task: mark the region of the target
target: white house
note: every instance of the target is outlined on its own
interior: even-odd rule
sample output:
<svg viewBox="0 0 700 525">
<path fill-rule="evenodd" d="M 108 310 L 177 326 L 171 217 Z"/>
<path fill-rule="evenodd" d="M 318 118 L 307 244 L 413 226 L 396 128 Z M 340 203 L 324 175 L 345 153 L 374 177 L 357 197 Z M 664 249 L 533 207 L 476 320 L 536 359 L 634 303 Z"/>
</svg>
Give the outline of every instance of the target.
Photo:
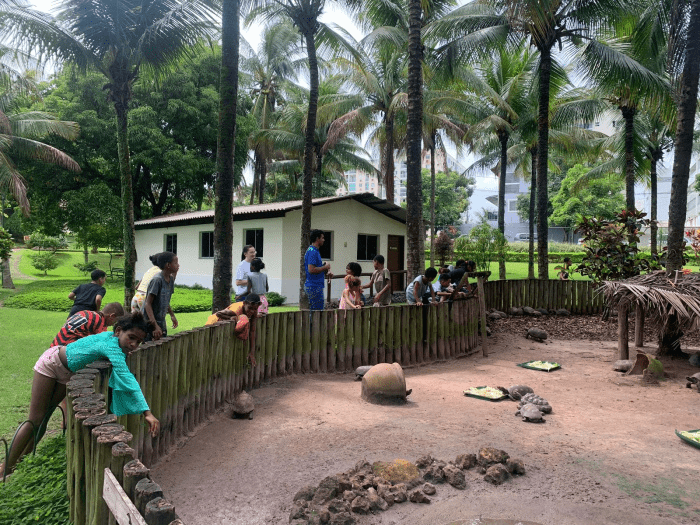
<svg viewBox="0 0 700 525">
<path fill-rule="evenodd" d="M 373 271 L 372 260 L 377 253 L 385 256 L 387 269 L 402 270 L 406 268 L 406 210 L 368 193 L 313 199 L 312 228 L 324 230 L 326 241 L 321 250 L 322 257 L 331 264 L 331 273 L 344 276 L 347 262 L 358 261 L 365 273 Z M 233 207 L 234 227 L 234 273 L 244 245 L 253 244 L 265 264 L 270 290 L 286 295 L 288 304 L 299 301 L 299 281 L 301 200 L 246 206 Z M 161 251 L 172 251 L 178 254 L 180 266 L 176 283 L 188 285 L 198 284 L 211 289 L 213 276 L 213 232 L 214 210 L 177 213 L 135 222 L 137 255 L 136 274 L 139 278 L 151 265 L 148 256 Z M 333 279 L 332 297 L 338 298 L 344 287 L 343 279 Z M 403 276 L 395 275 L 394 290 L 402 290 L 405 286 Z"/>
</svg>

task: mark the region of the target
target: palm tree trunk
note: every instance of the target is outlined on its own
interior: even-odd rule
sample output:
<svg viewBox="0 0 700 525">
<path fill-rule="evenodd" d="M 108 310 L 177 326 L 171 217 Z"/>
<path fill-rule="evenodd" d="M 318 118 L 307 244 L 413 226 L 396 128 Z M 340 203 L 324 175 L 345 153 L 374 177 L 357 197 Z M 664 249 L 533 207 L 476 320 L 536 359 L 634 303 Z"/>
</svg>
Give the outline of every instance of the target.
<svg viewBox="0 0 700 525">
<path fill-rule="evenodd" d="M 671 195 L 669 209 L 668 253 L 667 268 L 668 275 L 672 275 L 674 271 L 682 268 L 683 262 L 683 250 L 684 230 L 687 208 L 687 191 L 693 143 L 693 136 L 698 90 L 700 67 L 700 0 L 691 0 L 690 17 L 686 35 L 686 45 L 683 70 L 680 83 L 676 133 L 675 140 Z"/>
<path fill-rule="evenodd" d="M 635 212 L 635 196 L 634 192 L 635 178 L 634 155 L 634 120 L 636 109 L 628 107 L 622 107 L 621 110 L 623 118 L 625 122 L 625 175 L 626 197 L 626 206 L 628 212 Z"/>
<path fill-rule="evenodd" d="M 14 284 L 12 280 L 10 269 L 10 262 L 9 258 L 7 259 L 2 259 L 0 262 L 2 274 L 2 288 L 9 289 L 13 289 L 15 288 Z"/>
<path fill-rule="evenodd" d="M 261 170 L 259 175 L 258 184 L 259 200 L 258 198 L 259 205 L 264 203 L 265 186 L 267 171 L 267 156 L 266 154 L 262 161 L 260 166 Z"/>
<path fill-rule="evenodd" d="M 391 203 L 395 203 L 394 196 L 395 189 L 394 182 L 395 169 L 394 160 L 394 117 L 387 111 L 384 117 L 385 139 L 383 158 L 385 168 L 383 174 L 387 201 Z"/>
<path fill-rule="evenodd" d="M 505 211 L 505 193 L 507 170 L 507 144 L 509 136 L 508 132 L 502 132 L 498 133 L 501 146 L 500 165 L 499 190 L 498 195 L 498 230 L 503 234 L 505 234 L 505 221 L 504 217 Z M 503 257 L 499 257 L 499 280 L 506 280 L 506 274 L 505 261 Z"/>
<path fill-rule="evenodd" d="M 251 190 L 249 202 L 250 205 L 253 205 L 258 194 L 258 190 L 260 167 L 260 162 L 259 151 L 256 146 L 254 153 L 254 165 L 253 180 L 251 186 Z"/>
<path fill-rule="evenodd" d="M 536 176 L 537 164 L 537 147 L 530 151 L 532 168 L 530 192 L 529 215 L 529 251 L 528 274 L 528 279 L 535 279 L 534 262 L 534 243 L 535 221 L 535 210 L 537 175 Z"/>
<path fill-rule="evenodd" d="M 212 312 L 226 308 L 230 304 L 233 273 L 232 265 L 233 221 L 232 213 L 235 181 L 234 164 L 235 136 L 238 83 L 239 45 L 239 0 L 223 0 L 222 11 L 222 60 L 220 76 L 220 92 L 217 149 L 217 173 L 215 187 L 214 252 Z"/>
<path fill-rule="evenodd" d="M 658 255 L 657 238 L 658 231 L 657 214 L 658 193 L 657 184 L 657 167 L 660 155 L 658 154 L 659 150 L 655 150 L 651 156 L 650 174 L 651 196 L 651 237 L 650 246 L 652 255 Z"/>
<path fill-rule="evenodd" d="M 409 22 L 408 35 L 408 68 L 406 148 L 407 156 L 407 265 L 410 280 L 424 272 L 424 246 L 425 234 L 422 217 L 422 207 L 421 150 L 423 101 L 422 86 L 422 67 L 423 51 L 421 39 L 421 22 L 422 8 L 420 0 L 409 0 L 408 5 Z"/>
<path fill-rule="evenodd" d="M 548 265 L 548 165 L 549 100 L 550 96 L 551 56 L 551 45 L 545 45 L 539 48 L 541 57 L 539 75 L 538 126 L 538 141 L 537 148 L 538 152 L 537 171 L 537 204 L 538 218 L 537 222 L 538 244 L 538 277 L 543 280 L 549 278 Z"/>
<path fill-rule="evenodd" d="M 430 252 L 430 267 L 434 266 L 435 235 L 435 187 L 436 183 L 435 174 L 435 133 L 433 133 L 431 137 L 431 143 L 430 147 L 431 157 L 431 184 L 430 207 L 430 212 L 431 216 L 430 223 L 430 237 L 431 241 Z"/>
<path fill-rule="evenodd" d="M 300 242 L 300 283 L 299 288 L 300 308 L 308 309 L 309 303 L 304 288 L 306 273 L 304 262 L 304 256 L 309 244 L 309 234 L 311 230 L 312 200 L 315 152 L 314 145 L 319 89 L 319 78 L 317 58 L 315 43 L 315 33 L 310 30 L 305 33 L 308 60 L 309 64 L 309 99 L 305 137 L 302 195 Z"/>
<path fill-rule="evenodd" d="M 135 266 L 137 258 L 135 243 L 133 192 L 128 135 L 128 87 L 122 91 L 125 96 L 115 98 L 115 107 L 117 123 L 117 137 L 118 153 L 121 181 L 122 215 L 124 240 L 124 307 L 129 309 L 134 292 Z"/>
</svg>

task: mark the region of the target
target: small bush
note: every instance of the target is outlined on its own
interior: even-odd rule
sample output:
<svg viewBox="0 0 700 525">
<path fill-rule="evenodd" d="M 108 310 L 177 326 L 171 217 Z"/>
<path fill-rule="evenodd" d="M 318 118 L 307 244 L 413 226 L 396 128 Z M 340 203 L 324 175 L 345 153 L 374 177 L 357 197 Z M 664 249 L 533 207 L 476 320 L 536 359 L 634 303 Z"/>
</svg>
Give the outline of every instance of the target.
<svg viewBox="0 0 700 525">
<path fill-rule="evenodd" d="M 39 248 L 39 250 L 46 250 L 54 253 L 60 249 L 65 249 L 68 247 L 68 243 L 64 237 L 51 237 L 38 232 L 31 234 L 28 242 L 27 243 L 28 248 Z"/>
<path fill-rule="evenodd" d="M 47 275 L 48 270 L 53 270 L 59 266 L 59 262 L 53 252 L 40 252 L 40 253 L 29 255 L 32 262 L 32 266 L 36 269 L 44 272 L 44 275 Z"/>
<path fill-rule="evenodd" d="M 10 257 L 11 253 L 14 243 L 9 232 L 0 227 L 0 259 L 6 259 Z M 2 211 L 0 209 L 0 214 Z"/>
<path fill-rule="evenodd" d="M 30 523 L 46 525 L 69 525 L 69 503 L 66 492 L 66 471 L 65 438 L 61 435 L 54 438 L 45 440 L 35 456 L 26 456 L 18 465 L 14 473 L 5 484 L 0 484 L 0 523 L 7 525 L 24 525 Z"/>
<path fill-rule="evenodd" d="M 282 295 L 276 292 L 269 292 L 264 295 L 268 301 L 269 306 L 272 307 L 277 306 L 281 306 L 286 300 L 286 296 L 282 296 Z"/>
<path fill-rule="evenodd" d="M 91 272 L 98 268 L 98 262 L 96 261 L 91 261 L 86 264 L 78 263 L 72 265 L 76 268 L 81 272 L 86 275 Z"/>
</svg>

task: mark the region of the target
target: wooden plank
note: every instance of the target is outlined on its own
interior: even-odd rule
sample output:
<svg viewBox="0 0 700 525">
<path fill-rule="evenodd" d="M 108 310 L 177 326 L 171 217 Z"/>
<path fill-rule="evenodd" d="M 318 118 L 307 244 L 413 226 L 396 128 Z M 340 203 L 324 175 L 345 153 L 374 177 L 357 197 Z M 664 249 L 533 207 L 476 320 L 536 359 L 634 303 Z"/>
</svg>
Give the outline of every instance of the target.
<svg viewBox="0 0 700 525">
<path fill-rule="evenodd" d="M 112 472 L 109 468 L 104 468 L 103 498 L 113 516 L 119 525 L 147 525 L 145 520 L 138 511 L 135 506 L 124 491 Z"/>
<path fill-rule="evenodd" d="M 328 367 L 327 345 L 329 328 L 327 311 L 320 311 L 320 326 L 318 354 L 318 372 L 323 373 L 327 373 Z"/>
<path fill-rule="evenodd" d="M 354 309 L 352 312 L 353 324 L 353 336 L 352 359 L 352 368 L 355 369 L 363 364 L 362 356 L 363 358 L 363 334 L 362 311 L 358 309 Z"/>
<path fill-rule="evenodd" d="M 288 324 L 289 319 L 287 315 L 288 312 L 277 313 L 278 319 L 278 339 L 279 343 L 275 351 L 277 362 L 276 373 L 278 376 L 282 376 L 286 375 L 287 353 L 287 346 Z"/>
<path fill-rule="evenodd" d="M 402 356 L 401 349 L 402 339 L 401 335 L 402 331 L 401 320 L 401 312 L 402 308 L 406 308 L 406 306 L 401 306 L 393 308 L 394 323 L 393 327 L 394 331 L 393 338 L 393 362 L 401 364 L 402 362 Z"/>
<path fill-rule="evenodd" d="M 354 310 L 346 310 L 346 339 L 345 362 L 345 367 L 346 371 L 352 371 L 356 368 L 353 367 L 354 354 L 353 352 L 354 344 L 354 325 L 355 321 Z"/>
<path fill-rule="evenodd" d="M 361 332 L 362 336 L 361 357 L 362 365 L 370 365 L 369 355 L 369 351 L 371 339 L 371 329 L 370 318 L 371 308 L 362 308 L 360 311 L 362 312 L 361 319 Z"/>
<path fill-rule="evenodd" d="M 384 362 L 389 363 L 393 363 L 393 348 L 394 326 L 394 310 L 398 306 L 386 306 L 386 317 L 385 340 L 385 353 Z"/>
<path fill-rule="evenodd" d="M 446 324 L 444 321 L 444 310 L 445 302 L 431 307 L 436 310 L 437 336 L 437 351 L 438 359 L 442 361 L 446 359 L 446 336 L 445 332 Z"/>
<path fill-rule="evenodd" d="M 304 330 L 303 318 L 308 316 L 308 312 L 298 311 L 294 313 L 294 333 L 295 337 L 294 350 L 294 373 L 300 373 L 302 365 L 303 345 L 303 341 L 306 336 Z"/>
<path fill-rule="evenodd" d="M 313 311 L 312 314 L 311 347 L 310 368 L 313 373 L 318 373 L 320 368 L 320 355 L 321 333 L 322 328 L 321 323 L 321 311 Z"/>
<path fill-rule="evenodd" d="M 419 333 L 417 317 L 417 313 L 415 308 L 406 308 L 407 312 L 409 325 L 407 328 L 409 332 L 410 358 L 412 363 L 418 363 L 422 362 L 422 344 L 419 348 L 418 333 Z"/>
<path fill-rule="evenodd" d="M 408 307 L 400 307 L 401 315 L 401 352 L 402 360 L 401 362 L 402 366 L 407 366 L 416 362 L 411 360 L 410 341 L 410 331 Z"/>
<path fill-rule="evenodd" d="M 336 365 L 335 367 L 338 372 L 343 372 L 346 370 L 345 365 L 346 339 L 346 318 L 345 311 L 337 310 L 336 313 Z"/>
<path fill-rule="evenodd" d="M 378 307 L 374 309 L 377 310 L 376 317 L 378 329 L 377 330 L 377 362 L 381 363 L 385 362 L 386 329 L 387 307 Z"/>
<path fill-rule="evenodd" d="M 618 306 L 618 360 L 625 360 L 629 359 L 628 329 L 628 308 L 626 304 Z"/>
<path fill-rule="evenodd" d="M 286 339 L 287 343 L 286 356 L 285 374 L 290 376 L 294 371 L 294 359 L 295 337 L 294 331 L 295 327 L 295 312 L 285 312 L 287 334 Z"/>
<path fill-rule="evenodd" d="M 488 357 L 488 353 L 486 337 L 486 308 L 484 298 L 484 282 L 483 277 L 478 277 L 477 286 L 478 286 L 479 304 L 480 313 L 481 321 L 481 337 L 482 353 L 484 357 Z"/>
<path fill-rule="evenodd" d="M 311 357 L 312 335 L 312 312 L 304 311 L 302 320 L 304 325 L 303 332 L 302 373 L 309 373 L 311 370 Z"/>
<path fill-rule="evenodd" d="M 369 307 L 365 309 L 368 316 L 369 330 L 369 348 L 368 352 L 369 356 L 369 360 L 368 364 L 373 366 L 378 363 L 378 356 L 379 324 L 380 314 L 381 307 Z"/>
</svg>

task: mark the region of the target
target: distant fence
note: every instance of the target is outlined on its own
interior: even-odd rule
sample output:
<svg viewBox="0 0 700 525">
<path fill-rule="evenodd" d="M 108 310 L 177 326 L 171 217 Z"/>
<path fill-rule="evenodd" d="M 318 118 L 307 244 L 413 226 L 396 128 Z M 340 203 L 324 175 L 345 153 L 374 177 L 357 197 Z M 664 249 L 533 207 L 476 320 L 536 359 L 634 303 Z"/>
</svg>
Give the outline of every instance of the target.
<svg viewBox="0 0 700 525">
<path fill-rule="evenodd" d="M 477 327 L 480 314 L 478 301 L 468 300 L 420 307 L 406 305 L 352 310 L 304 311 L 275 313 L 256 320 L 255 337 L 246 342 L 235 338 L 235 323 L 224 322 L 179 333 L 156 342 L 145 343 L 126 360 L 141 387 L 153 413 L 161 422 L 160 436 L 151 438 L 140 414 L 117 417 L 106 413 L 106 401 L 108 397 L 109 363 L 97 362 L 74 376 L 68 386 L 69 408 L 69 425 L 67 446 L 68 488 L 72 523 L 103 525 L 111 517 L 102 498 L 105 468 L 109 468 L 130 497 L 134 498 L 135 482 L 125 464 L 145 477 L 144 470 L 173 449 L 180 438 L 190 433 L 240 390 L 254 388 L 271 379 L 295 373 L 348 372 L 359 366 L 387 362 L 397 362 L 404 366 L 455 358 L 475 353 L 479 344 Z M 249 365 L 247 357 L 251 347 L 256 358 L 256 366 Z"/>
<path fill-rule="evenodd" d="M 520 280 L 488 281 L 484 283 L 484 291 L 486 307 L 506 312 L 512 307 L 529 306 L 535 308 L 544 308 L 550 310 L 564 308 L 575 314 L 595 314 L 603 312 L 604 302 L 603 294 L 597 293 L 598 285 L 590 281 L 524 279 Z"/>
</svg>

